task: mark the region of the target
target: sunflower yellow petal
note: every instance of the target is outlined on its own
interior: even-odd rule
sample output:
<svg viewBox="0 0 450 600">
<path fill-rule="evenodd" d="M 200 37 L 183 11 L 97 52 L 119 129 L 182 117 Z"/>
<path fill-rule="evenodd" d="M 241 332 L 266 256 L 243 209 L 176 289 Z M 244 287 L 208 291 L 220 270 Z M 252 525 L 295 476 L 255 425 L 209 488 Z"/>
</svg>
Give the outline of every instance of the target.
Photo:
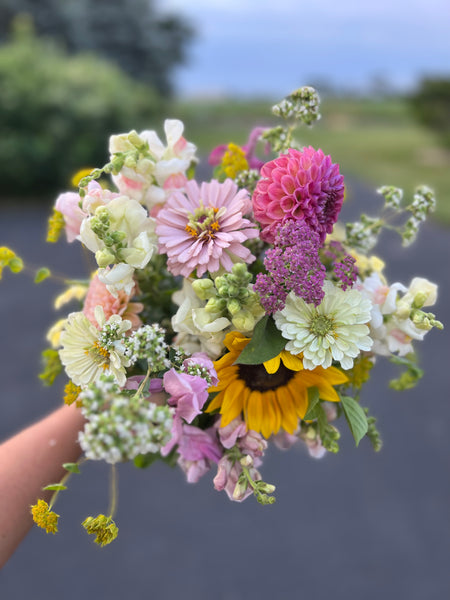
<svg viewBox="0 0 450 600">
<path fill-rule="evenodd" d="M 297 380 L 301 378 L 296 378 L 287 383 L 294 401 L 296 411 L 298 418 L 303 418 L 307 411 L 308 407 L 308 394 L 307 389 L 301 382 L 300 386 Z"/>
<path fill-rule="evenodd" d="M 280 364 L 280 355 L 278 355 L 273 358 L 269 360 L 264 362 L 263 364 L 268 374 L 273 374 L 277 372 L 275 371 L 278 371 Z"/>
<path fill-rule="evenodd" d="M 243 403 L 245 396 L 247 393 L 247 389 L 243 381 L 237 380 L 230 384 L 223 394 L 222 399 L 222 406 L 220 411 L 222 415 L 222 426 L 225 426 L 240 414 L 243 409 Z"/>
<path fill-rule="evenodd" d="M 293 434 L 298 424 L 298 420 L 295 407 L 294 400 L 288 387 L 286 385 L 278 391 L 277 397 L 280 407 L 282 411 L 282 426 L 288 433 Z"/>
<path fill-rule="evenodd" d="M 249 429 L 257 432 L 261 432 L 261 426 L 263 414 L 262 401 L 261 392 L 257 390 L 253 390 L 249 395 L 247 406 L 247 417 L 246 421 Z"/>
<path fill-rule="evenodd" d="M 291 354 L 290 352 L 283 350 L 280 355 L 282 361 L 285 366 L 289 369 L 293 371 L 299 371 L 303 369 L 303 363 L 299 356 Z"/>
</svg>

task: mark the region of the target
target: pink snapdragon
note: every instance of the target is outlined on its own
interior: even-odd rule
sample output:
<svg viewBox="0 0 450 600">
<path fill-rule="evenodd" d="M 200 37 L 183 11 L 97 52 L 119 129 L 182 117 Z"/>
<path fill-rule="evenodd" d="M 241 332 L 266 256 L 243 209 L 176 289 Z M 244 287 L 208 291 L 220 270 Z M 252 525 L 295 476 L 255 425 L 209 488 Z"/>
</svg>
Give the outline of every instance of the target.
<svg viewBox="0 0 450 600">
<path fill-rule="evenodd" d="M 201 410 L 208 398 L 208 392 L 209 384 L 204 378 L 197 376 L 178 372 L 174 367 L 164 374 L 164 389 L 170 395 L 168 401 L 169 405 L 176 407 L 176 417 L 184 419 L 187 423 L 191 423 L 195 417 L 201 413 Z"/>
<path fill-rule="evenodd" d="M 242 455 L 248 456 L 252 459 L 249 471 L 251 478 L 255 481 L 261 480 L 261 475 L 257 469 L 262 463 L 261 459 L 267 447 L 267 443 L 258 432 L 247 430 L 246 424 L 239 416 L 225 427 L 218 429 L 218 433 L 220 442 L 224 448 L 230 449 L 236 446 Z M 230 500 L 241 502 L 254 492 L 250 486 L 244 487 L 238 485 L 238 481 L 242 471 L 242 467 L 239 461 L 232 458 L 230 454 L 225 453 L 218 463 L 218 470 L 214 480 L 214 486 L 217 491 L 221 491 L 225 490 Z"/>
<path fill-rule="evenodd" d="M 67 241 L 72 243 L 75 239 L 79 239 L 81 225 L 84 219 L 94 212 L 97 207 L 106 204 L 112 199 L 118 196 L 118 194 L 104 189 L 96 181 L 92 181 L 88 184 L 87 193 L 82 200 L 81 196 L 76 192 L 67 192 L 59 195 L 55 204 L 55 209 L 62 213 L 64 218 Z"/>
</svg>

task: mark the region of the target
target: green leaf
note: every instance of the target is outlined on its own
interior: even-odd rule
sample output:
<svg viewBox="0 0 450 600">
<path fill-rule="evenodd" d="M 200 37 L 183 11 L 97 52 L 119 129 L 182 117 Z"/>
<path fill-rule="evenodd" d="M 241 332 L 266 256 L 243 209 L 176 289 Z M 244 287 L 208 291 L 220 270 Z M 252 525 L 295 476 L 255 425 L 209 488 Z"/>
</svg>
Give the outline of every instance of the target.
<svg viewBox="0 0 450 600">
<path fill-rule="evenodd" d="M 309 387 L 308 390 L 308 408 L 303 420 L 307 421 L 312 420 L 317 418 L 317 411 L 316 409 L 319 402 L 319 391 L 317 387 Z"/>
<path fill-rule="evenodd" d="M 36 284 L 40 283 L 46 279 L 51 276 L 51 271 L 46 267 L 41 267 L 37 272 L 34 281 Z"/>
<path fill-rule="evenodd" d="M 341 404 L 347 421 L 355 441 L 357 447 L 362 439 L 368 431 L 368 421 L 365 412 L 356 400 L 349 396 L 341 396 Z"/>
<path fill-rule="evenodd" d="M 50 348 L 43 351 L 42 353 L 42 357 L 44 365 L 44 369 L 42 373 L 39 374 L 39 378 L 43 381 L 45 385 L 49 386 L 53 384 L 55 379 L 63 370 L 63 366 L 60 360 L 58 351 Z"/>
<path fill-rule="evenodd" d="M 56 491 L 62 491 L 67 489 L 67 485 L 66 487 L 65 485 L 58 483 L 54 484 L 50 484 L 42 488 L 42 490 L 47 491 L 47 490 Z"/>
<path fill-rule="evenodd" d="M 141 454 L 137 455 L 134 459 L 134 465 L 139 468 L 144 469 L 148 467 L 160 457 L 161 456 L 157 453 L 149 453 L 145 454 Z"/>
<path fill-rule="evenodd" d="M 22 259 L 16 256 L 10 260 L 9 265 L 8 265 L 12 273 L 19 273 L 23 268 L 23 263 Z"/>
<path fill-rule="evenodd" d="M 62 465 L 64 469 L 72 473 L 74 473 L 78 474 L 81 472 L 77 463 L 65 463 Z"/>
<path fill-rule="evenodd" d="M 251 340 L 241 353 L 236 363 L 252 365 L 260 364 L 273 358 L 279 354 L 285 347 L 287 340 L 282 337 L 281 333 L 276 327 L 272 318 L 266 315 L 256 324 Z"/>
</svg>

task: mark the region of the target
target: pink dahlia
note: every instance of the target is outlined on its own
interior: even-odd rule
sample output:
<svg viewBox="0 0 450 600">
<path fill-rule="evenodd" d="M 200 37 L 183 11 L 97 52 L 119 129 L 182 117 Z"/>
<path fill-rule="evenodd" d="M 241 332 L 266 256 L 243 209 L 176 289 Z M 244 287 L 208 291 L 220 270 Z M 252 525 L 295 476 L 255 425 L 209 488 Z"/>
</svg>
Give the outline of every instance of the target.
<svg viewBox="0 0 450 600">
<path fill-rule="evenodd" d="M 344 178 L 339 172 L 339 165 L 331 163 L 331 156 L 325 156 L 322 150 L 314 150 L 311 146 L 301 150 L 289 149 L 287 153 L 265 164 L 261 170 L 261 178 L 256 187 L 253 197 L 253 207 L 255 218 L 264 226 L 261 235 L 262 239 L 270 243 L 274 241 L 277 225 L 291 219 L 305 221 L 311 229 L 319 234 L 321 241 L 331 232 L 340 212 L 344 196 Z"/>
<path fill-rule="evenodd" d="M 213 180 L 209 183 L 202 183 L 200 187 L 195 181 L 188 181 L 185 193 L 174 191 L 156 217 L 157 226 L 156 230 L 159 240 L 159 253 L 168 255 L 168 269 L 173 274 L 188 277 L 195 269 L 199 278 L 207 271 L 212 272 L 218 271 L 221 266 L 229 272 L 235 262 L 242 261 L 249 263 L 256 259 L 243 244 L 246 240 L 259 236 L 256 226 L 243 216 L 251 210 L 251 202 L 246 190 L 238 190 L 237 185 L 231 180 L 227 179 L 223 183 Z"/>
<path fill-rule="evenodd" d="M 122 290 L 118 292 L 116 298 L 109 292 L 105 284 L 99 281 L 97 274 L 91 280 L 84 304 L 83 312 L 92 324 L 99 328 L 99 326 L 94 314 L 95 308 L 98 304 L 102 306 L 107 321 L 111 315 L 117 314 L 124 318 L 132 322 L 132 330 L 138 329 L 142 323 L 138 315 L 144 308 L 143 303 L 131 302 L 131 298 L 136 292 L 136 285 L 130 296 Z"/>
</svg>

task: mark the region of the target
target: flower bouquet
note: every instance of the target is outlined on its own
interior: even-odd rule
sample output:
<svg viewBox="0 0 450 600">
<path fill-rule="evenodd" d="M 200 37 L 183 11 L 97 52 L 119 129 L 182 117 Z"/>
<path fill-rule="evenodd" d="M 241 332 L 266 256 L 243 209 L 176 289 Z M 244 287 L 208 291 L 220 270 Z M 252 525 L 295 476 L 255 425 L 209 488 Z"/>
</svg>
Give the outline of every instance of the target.
<svg viewBox="0 0 450 600">
<path fill-rule="evenodd" d="M 177 120 L 165 120 L 165 144 L 154 131 L 133 132 L 110 137 L 110 162 L 81 176 L 77 190 L 59 195 L 49 222 L 48 242 L 56 242 L 63 230 L 69 243 L 77 240 L 95 256 L 95 270 L 86 281 L 70 282 L 55 303 L 57 310 L 76 299 L 81 308 L 57 321 L 47 334 L 51 347 L 43 352 L 45 367 L 40 377 L 49 385 L 62 372 L 67 379 L 64 403 L 76 403 L 86 420 L 78 439 L 85 456 L 77 463 L 67 463 L 65 480 L 46 487 L 55 492 L 49 504 L 40 499 L 31 509 L 35 522 L 50 532 L 56 532 L 58 516 L 52 509 L 56 496 L 84 460 L 103 460 L 113 465 L 128 460 L 143 469 L 159 459 L 182 468 L 189 482 L 196 482 L 212 469 L 214 488 L 239 503 L 252 494 L 262 504 L 273 504 L 275 486 L 263 480 L 260 469 L 269 442 L 283 449 L 302 443 L 315 459 L 339 450 L 339 422 L 346 421 L 357 444 L 366 436 L 377 451 L 382 445 L 375 418 L 360 403 L 361 392 L 379 356 L 398 364 L 403 372 L 389 384 L 396 389 L 412 388 L 423 373 L 416 363 L 413 344 L 433 328 L 443 326 L 427 308 L 436 302 L 437 286 L 418 276 L 407 285 L 388 282 L 383 274 L 384 262 L 371 252 L 383 227 L 394 228 L 408 246 L 435 203 L 431 189 L 420 186 L 409 203 L 403 199 L 403 191 L 390 185 L 378 189 L 385 203 L 380 217 L 361 216 L 359 221 L 342 225 L 338 221 L 345 194 L 344 179 L 337 164 L 321 150 L 302 146 L 295 138 L 298 125 L 310 125 L 319 118 L 319 98 L 313 87 L 300 88 L 271 109 L 281 119 L 279 127 L 253 129 L 245 146 L 230 143 L 212 150 L 208 161 L 215 168 L 211 182 L 195 181 L 196 147 L 183 137 L 183 124 Z M 86 517 L 83 525 L 101 546 L 115 539 L 118 530 L 111 514 Z M 23 261 L 9 248 L 0 249 L 0 265 L 19 272 Z M 51 274 L 45 267 L 36 274 L 37 283 Z"/>
</svg>

